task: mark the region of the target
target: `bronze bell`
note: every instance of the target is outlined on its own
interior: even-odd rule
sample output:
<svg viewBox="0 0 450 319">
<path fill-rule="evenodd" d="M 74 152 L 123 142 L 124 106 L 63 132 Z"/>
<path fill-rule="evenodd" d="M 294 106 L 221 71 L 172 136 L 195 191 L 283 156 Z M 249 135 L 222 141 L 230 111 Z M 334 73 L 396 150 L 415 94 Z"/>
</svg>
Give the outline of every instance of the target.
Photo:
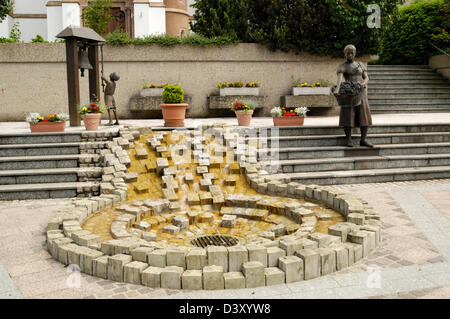
<svg viewBox="0 0 450 319">
<path fill-rule="evenodd" d="M 78 62 L 79 68 L 81 71 L 81 77 L 84 77 L 84 69 L 87 69 L 92 70 L 93 68 L 89 60 L 88 53 L 84 47 L 82 48 L 80 48 L 78 52 Z"/>
</svg>

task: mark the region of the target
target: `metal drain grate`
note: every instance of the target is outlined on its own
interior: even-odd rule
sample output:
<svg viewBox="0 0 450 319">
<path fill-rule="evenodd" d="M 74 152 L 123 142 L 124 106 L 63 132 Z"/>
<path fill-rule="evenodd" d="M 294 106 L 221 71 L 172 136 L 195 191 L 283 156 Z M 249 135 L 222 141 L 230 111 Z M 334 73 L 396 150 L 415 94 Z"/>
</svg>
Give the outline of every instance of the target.
<svg viewBox="0 0 450 319">
<path fill-rule="evenodd" d="M 204 235 L 206 236 L 202 236 L 192 239 L 190 243 L 195 246 L 199 247 L 204 248 L 208 246 L 221 246 L 230 247 L 239 244 L 239 240 L 237 238 L 225 235 Z"/>
</svg>

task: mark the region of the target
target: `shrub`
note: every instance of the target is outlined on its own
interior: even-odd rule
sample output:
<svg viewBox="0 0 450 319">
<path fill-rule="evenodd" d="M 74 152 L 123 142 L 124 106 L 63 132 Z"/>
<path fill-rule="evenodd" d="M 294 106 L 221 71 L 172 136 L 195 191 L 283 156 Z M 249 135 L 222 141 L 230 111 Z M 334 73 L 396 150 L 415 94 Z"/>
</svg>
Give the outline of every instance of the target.
<svg viewBox="0 0 450 319">
<path fill-rule="evenodd" d="M 178 85 L 167 85 L 166 87 L 165 85 L 162 95 L 163 103 L 170 104 L 175 104 L 182 103 L 184 100 L 184 93 L 182 87 Z"/>
<path fill-rule="evenodd" d="M 12 12 L 13 8 L 13 0 L 0 0 L 0 22 L 4 20 L 8 14 Z"/>
<path fill-rule="evenodd" d="M 90 0 L 88 6 L 83 11 L 81 15 L 81 19 L 86 26 L 92 29 L 100 35 L 104 35 L 108 22 L 114 18 L 110 13 L 112 4 L 112 0 Z"/>
<path fill-rule="evenodd" d="M 48 41 L 45 41 L 42 36 L 38 34 L 37 36 L 36 34 L 36 37 L 32 39 L 32 42 L 35 43 L 48 43 Z"/>
<path fill-rule="evenodd" d="M 119 30 L 115 30 L 107 35 L 105 40 L 107 44 L 118 46 L 122 46 L 125 45 L 130 44 L 132 40 L 126 31 L 117 29 Z"/>
<path fill-rule="evenodd" d="M 448 43 L 446 37 L 442 24 L 443 20 L 441 14 L 444 4 L 444 0 L 433 0 L 429 1 L 418 1 L 398 10 L 383 33 L 382 40 L 380 45 L 379 60 L 382 64 L 422 64 L 427 61 L 429 54 L 433 50 L 428 43 L 434 39 L 442 45 Z"/>
</svg>

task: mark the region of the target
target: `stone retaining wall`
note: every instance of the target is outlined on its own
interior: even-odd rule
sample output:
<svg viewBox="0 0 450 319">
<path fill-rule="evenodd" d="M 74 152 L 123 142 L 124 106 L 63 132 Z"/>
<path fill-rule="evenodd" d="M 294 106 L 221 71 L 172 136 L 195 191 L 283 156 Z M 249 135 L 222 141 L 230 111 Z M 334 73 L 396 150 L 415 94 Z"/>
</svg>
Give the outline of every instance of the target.
<svg viewBox="0 0 450 319">
<path fill-rule="evenodd" d="M 150 132 L 151 128 L 133 127 L 120 130 L 120 136 L 107 143 L 108 149 L 102 151 L 106 165 L 103 170 L 103 177 L 108 176 L 101 186 L 101 196 L 85 199 L 75 199 L 71 205 L 61 210 L 47 223 L 47 246 L 53 257 L 65 265 L 76 264 L 85 273 L 107 279 L 158 288 L 181 289 L 233 289 L 275 285 L 311 279 L 341 270 L 366 257 L 381 244 L 381 227 L 380 216 L 364 201 L 331 187 L 293 183 L 288 180 L 283 182 L 271 180 L 270 175 L 258 168 L 258 164 L 241 164 L 251 186 L 264 194 L 290 197 L 319 203 L 337 211 L 346 216 L 346 221 L 329 227 L 328 234 L 314 233 L 306 228 L 275 240 L 266 239 L 256 243 L 230 247 L 210 246 L 205 249 L 193 247 L 181 247 L 155 242 L 156 237 L 151 234 L 128 232 L 125 225 L 111 230 L 116 239 L 102 242 L 100 236 L 81 229 L 82 222 L 97 212 L 126 200 L 127 194 L 126 180 L 133 177 L 125 173 L 130 160 L 126 152 L 140 135 Z M 151 201 L 144 209 L 134 209 L 138 215 L 148 214 L 150 209 L 157 213 L 163 211 L 165 203 L 161 201 Z M 291 207 L 277 207 L 280 214 L 295 219 L 296 210 Z M 248 198 L 228 198 L 228 205 L 234 201 L 248 201 Z"/>
<path fill-rule="evenodd" d="M 280 106 L 280 96 L 290 95 L 292 82 L 300 78 L 308 82 L 323 80 L 335 83 L 337 66 L 344 58 L 333 58 L 281 52 L 273 52 L 258 44 L 240 44 L 222 47 L 198 47 L 186 46 L 162 47 L 157 45 L 147 46 L 130 46 L 120 47 L 104 46 L 104 73 L 106 77 L 113 72 L 118 72 L 121 78 L 118 82 L 115 96 L 119 118 L 161 118 L 161 113 L 157 111 L 135 112 L 130 111 L 130 99 L 139 96 L 143 80 L 157 84 L 168 83 L 179 83 L 183 88 L 186 95 L 192 97 L 191 106 L 187 113 L 187 117 L 210 117 L 215 115 L 208 107 L 208 96 L 218 95 L 217 81 L 261 81 L 260 96 L 267 96 L 264 109 L 259 114 L 263 116 L 269 116 L 270 107 Z M 22 44 L 0 44 L 0 105 L 4 111 L 0 114 L 0 121 L 23 121 L 27 112 L 36 112 L 48 114 L 68 110 L 67 86 L 64 44 L 20 43 Z M 80 103 L 87 103 L 89 99 L 88 92 L 88 77 L 80 78 Z M 367 62 L 370 57 L 362 57 L 362 61 Z M 230 110 L 229 116 L 235 116 Z"/>
</svg>

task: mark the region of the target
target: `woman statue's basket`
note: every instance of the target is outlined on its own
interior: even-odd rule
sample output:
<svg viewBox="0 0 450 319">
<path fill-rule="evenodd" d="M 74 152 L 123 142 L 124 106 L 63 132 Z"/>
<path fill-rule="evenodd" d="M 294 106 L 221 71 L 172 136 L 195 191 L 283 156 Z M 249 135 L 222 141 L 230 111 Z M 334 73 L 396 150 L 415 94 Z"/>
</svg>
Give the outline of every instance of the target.
<svg viewBox="0 0 450 319">
<path fill-rule="evenodd" d="M 337 101 L 340 107 L 352 107 L 360 105 L 362 99 L 364 87 L 361 85 L 355 85 L 355 83 L 344 82 L 341 86 L 340 90 L 338 95 L 335 95 Z M 336 86 L 334 86 L 333 91 L 336 90 Z"/>
</svg>

